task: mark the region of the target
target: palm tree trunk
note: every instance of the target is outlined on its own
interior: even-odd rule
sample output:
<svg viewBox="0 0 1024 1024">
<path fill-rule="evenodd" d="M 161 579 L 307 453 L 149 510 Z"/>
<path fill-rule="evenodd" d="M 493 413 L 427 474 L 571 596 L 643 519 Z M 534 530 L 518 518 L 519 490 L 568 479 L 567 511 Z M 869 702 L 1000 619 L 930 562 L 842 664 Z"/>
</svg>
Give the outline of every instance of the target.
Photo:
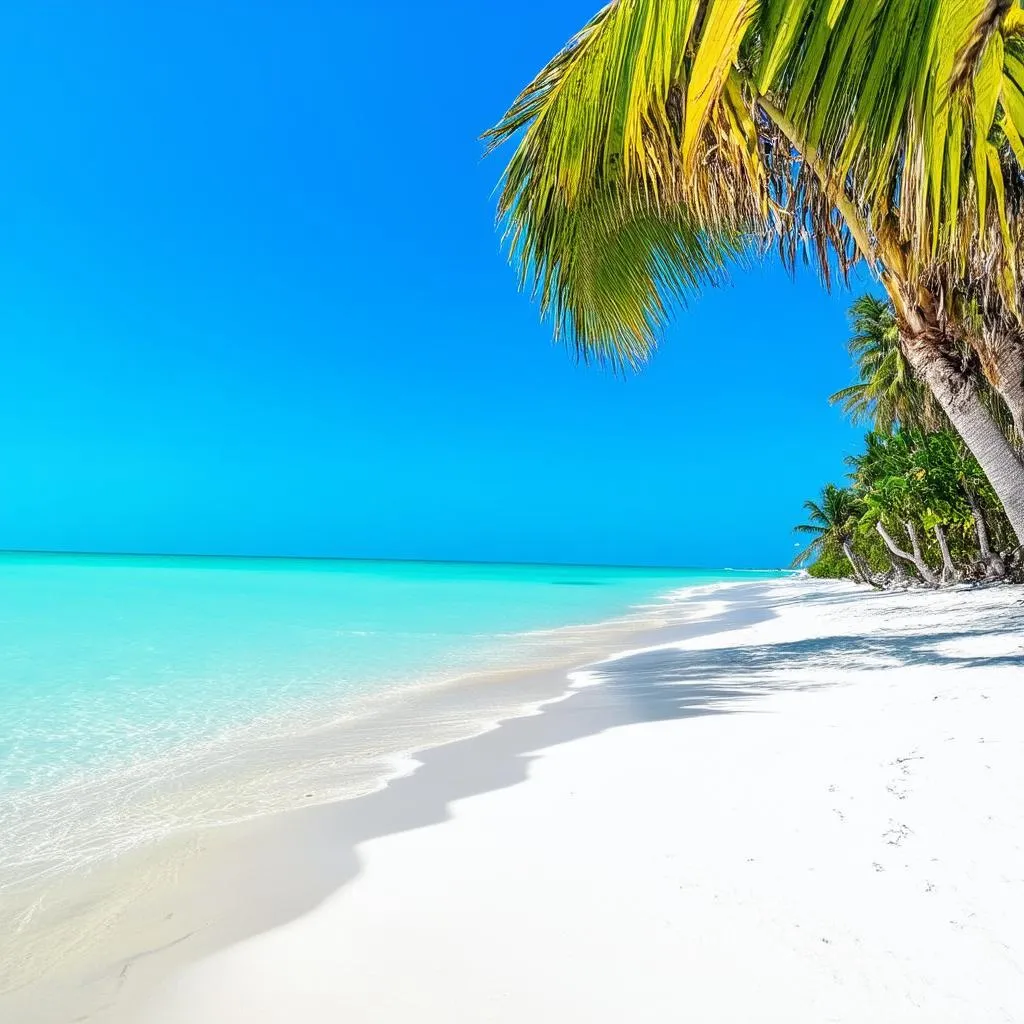
<svg viewBox="0 0 1024 1024">
<path fill-rule="evenodd" d="M 989 369 L 988 378 L 1004 402 L 1011 415 L 1018 440 L 1024 439 L 1024 344 L 1018 332 L 1014 332 L 1013 336 L 1001 339 L 994 345 L 979 352 L 983 362 Z"/>
<path fill-rule="evenodd" d="M 864 576 L 861 568 L 853 552 L 848 540 L 842 540 L 842 549 L 853 571 L 853 575 L 856 582 L 867 582 Z"/>
<path fill-rule="evenodd" d="M 938 586 L 939 582 L 938 578 L 928 565 L 923 555 L 915 524 L 909 518 L 905 523 L 907 534 L 911 541 L 914 563 L 924 580 L 934 586 Z"/>
<path fill-rule="evenodd" d="M 904 588 L 910 585 L 911 580 L 905 568 L 902 560 L 897 558 L 891 560 L 892 570 L 892 585 L 898 587 Z"/>
<path fill-rule="evenodd" d="M 951 557 L 946 536 L 942 525 L 937 523 L 933 528 L 941 552 L 943 564 L 942 581 L 946 585 L 960 581 L 960 575 Z"/>
<path fill-rule="evenodd" d="M 918 549 L 915 553 L 908 552 L 900 548 L 885 527 L 883 523 L 880 521 L 876 523 L 876 528 L 890 552 L 898 558 L 915 566 L 923 581 L 928 585 L 933 587 L 938 585 L 938 580 L 919 552 L 919 544 Z M 916 532 L 911 535 L 916 543 Z"/>
<path fill-rule="evenodd" d="M 948 344 L 935 315 L 926 313 L 919 304 L 912 302 L 889 279 L 888 288 L 900 317 L 904 350 L 915 372 L 930 388 L 951 422 L 983 469 L 1002 504 L 1018 541 L 1024 544 L 1024 463 L 981 402 L 975 381 L 952 346 Z M 934 300 L 923 294 L 922 301 L 934 306 Z"/>
<path fill-rule="evenodd" d="M 853 570 L 856 582 L 862 582 L 876 589 L 881 589 L 870 572 L 865 567 L 859 558 L 853 550 L 849 540 L 844 539 L 842 542 L 842 549 Z"/>
<path fill-rule="evenodd" d="M 919 357 L 917 362 L 911 357 L 912 364 L 919 369 L 952 423 L 978 461 L 1002 503 L 1018 541 L 1024 542 L 1024 465 L 980 401 L 974 383 L 967 380 L 958 381 L 940 367 L 940 361 Z"/>
<path fill-rule="evenodd" d="M 1022 360 L 1015 353 L 1014 366 L 1005 370 L 1000 366 L 1000 373 L 1003 379 L 997 390 L 1004 401 L 1011 414 L 1018 439 L 1024 439 L 1024 379 L 1024 369 L 1021 365 Z"/>
<path fill-rule="evenodd" d="M 993 579 L 1003 578 L 1006 574 L 1006 566 L 998 552 L 992 551 L 987 525 L 982 508 L 978 504 L 974 494 L 965 488 L 969 504 L 971 508 L 979 544 L 981 559 L 986 567 L 986 578 Z"/>
</svg>

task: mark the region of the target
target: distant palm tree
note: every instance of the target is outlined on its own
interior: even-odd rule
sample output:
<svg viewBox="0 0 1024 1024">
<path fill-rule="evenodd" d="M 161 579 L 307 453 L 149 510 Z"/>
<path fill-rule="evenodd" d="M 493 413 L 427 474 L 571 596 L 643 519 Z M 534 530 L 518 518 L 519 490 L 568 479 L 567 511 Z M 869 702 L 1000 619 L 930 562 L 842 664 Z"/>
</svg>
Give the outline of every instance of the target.
<svg viewBox="0 0 1024 1024">
<path fill-rule="evenodd" d="M 914 461 L 914 447 L 910 434 L 900 431 L 893 434 L 869 433 L 865 439 L 865 452 L 846 460 L 853 466 L 856 490 L 863 502 L 862 526 L 875 529 L 892 555 L 914 566 L 923 581 L 930 586 L 938 585 L 939 580 L 925 559 L 918 531 L 917 517 L 922 505 L 923 489 L 921 485 L 923 477 Z M 898 528 L 907 532 L 912 550 L 908 552 L 900 547 L 891 531 Z"/>
<path fill-rule="evenodd" d="M 1007 566 L 1000 553 L 991 547 L 984 507 L 991 509 L 997 521 L 1002 518 L 995 498 L 977 463 L 954 432 L 899 429 L 892 433 L 868 433 L 863 452 L 847 460 L 853 469 L 854 490 L 862 501 L 861 528 L 877 532 L 893 557 L 914 566 L 924 582 L 934 586 L 941 581 L 927 561 L 919 528 L 934 536 L 934 550 L 942 559 L 941 583 L 957 582 L 967 570 L 973 574 L 980 565 L 987 576 L 995 578 L 1005 575 Z M 970 566 L 958 566 L 954 560 L 946 530 L 953 529 L 962 539 L 973 526 L 981 556 L 970 558 Z M 901 548 L 893 534 L 905 533 L 910 541 L 911 551 Z"/>
<path fill-rule="evenodd" d="M 849 309 L 853 333 L 847 345 L 860 378 L 857 382 L 832 394 L 829 401 L 840 405 L 855 424 L 870 424 L 875 431 L 887 434 L 899 426 L 912 430 L 939 431 L 951 429 L 949 421 L 930 389 L 921 382 L 903 351 L 899 325 L 891 303 L 870 293 L 857 298 Z M 973 377 L 982 402 L 1009 441 L 1017 447 L 1020 443 L 1011 415 L 1004 402 L 983 376 L 978 361 L 965 345 L 960 358 Z"/>
<path fill-rule="evenodd" d="M 611 0 L 535 78 L 487 137 L 495 144 L 516 137 L 499 204 L 513 258 L 559 335 L 570 336 L 581 354 L 634 365 L 648 355 L 672 306 L 704 285 L 721 283 L 728 264 L 776 247 L 788 265 L 811 260 L 826 283 L 863 258 L 893 302 L 904 354 L 973 451 L 1001 499 L 1018 537 L 1024 542 L 1024 465 L 981 403 L 975 378 L 956 355 L 964 339 L 954 304 L 963 295 L 984 294 L 1010 327 L 998 331 L 986 320 L 987 357 L 996 364 L 1024 353 L 1024 331 L 1014 331 L 1024 239 L 1024 9 L 1008 0 Z M 1015 371 L 992 378 L 1012 382 Z"/>
<path fill-rule="evenodd" d="M 899 326 L 891 303 L 866 293 L 857 299 L 849 309 L 854 333 L 847 344 L 859 377 L 858 382 L 831 395 L 829 401 L 840 405 L 855 424 L 871 424 L 875 431 L 890 432 L 898 425 L 927 430 L 940 429 L 947 421 L 933 394 L 916 376 L 902 349 Z"/>
<path fill-rule="evenodd" d="M 852 548 L 851 539 L 862 511 L 861 501 L 851 488 L 842 488 L 830 483 L 825 486 L 818 501 L 808 500 L 803 505 L 810 521 L 795 527 L 795 532 L 813 536 L 812 540 L 794 559 L 792 565 L 796 567 L 819 557 L 831 547 L 843 551 L 853 570 L 854 576 L 858 581 L 872 583 L 870 573 L 861 564 Z"/>
</svg>

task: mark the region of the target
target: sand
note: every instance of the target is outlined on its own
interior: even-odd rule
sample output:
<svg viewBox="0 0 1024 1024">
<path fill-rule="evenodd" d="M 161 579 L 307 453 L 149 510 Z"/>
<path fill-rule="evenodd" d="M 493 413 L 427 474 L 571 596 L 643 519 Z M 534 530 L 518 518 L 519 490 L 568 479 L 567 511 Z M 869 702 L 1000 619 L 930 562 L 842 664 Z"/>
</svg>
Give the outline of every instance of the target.
<svg viewBox="0 0 1024 1024">
<path fill-rule="evenodd" d="M 384 694 L 316 730 L 286 731 L 259 745 L 244 742 L 230 758 L 214 757 L 197 772 L 167 777 L 161 785 L 116 808 L 117 815 L 175 828 L 152 828 L 153 841 L 131 845 L 117 856 L 91 846 L 89 864 L 20 882 L 6 874 L 0 882 L 0 1020 L 28 1024 L 56 1024 L 87 1020 L 95 1024 L 138 1020 L 138 1000 L 176 968 L 298 916 L 351 879 L 359 871 L 354 847 L 367 839 L 446 817 L 448 803 L 459 794 L 488 788 L 515 764 L 506 745 L 513 738 L 519 751 L 546 745 L 534 728 L 524 731 L 510 724 L 487 739 L 482 733 L 567 695 L 569 670 L 626 647 L 657 643 L 771 615 L 743 585 L 692 587 L 617 619 L 596 624 L 545 631 L 509 649 L 506 669 L 427 683 Z M 563 719 L 542 716 L 530 719 L 549 737 L 567 738 Z M 574 715 L 573 734 L 607 725 L 607 707 L 598 722 Z M 82 801 L 82 822 L 88 827 L 93 804 Z M 421 750 L 425 766 L 411 775 Z M 723 601 L 723 590 L 735 590 L 735 600 Z"/>
<path fill-rule="evenodd" d="M 334 1024 L 338 1022 L 664 1022 L 1024 1022 L 1024 594 L 1012 588 L 877 594 L 838 584 L 793 581 L 726 592 L 734 618 L 718 616 L 716 631 L 621 656 L 577 676 L 575 693 L 535 714 L 422 756 L 420 769 L 382 793 L 273 823 L 226 859 L 203 897 L 222 906 L 219 918 L 248 916 L 247 937 L 170 972 L 159 971 L 118 1018 L 154 1024 Z"/>
</svg>

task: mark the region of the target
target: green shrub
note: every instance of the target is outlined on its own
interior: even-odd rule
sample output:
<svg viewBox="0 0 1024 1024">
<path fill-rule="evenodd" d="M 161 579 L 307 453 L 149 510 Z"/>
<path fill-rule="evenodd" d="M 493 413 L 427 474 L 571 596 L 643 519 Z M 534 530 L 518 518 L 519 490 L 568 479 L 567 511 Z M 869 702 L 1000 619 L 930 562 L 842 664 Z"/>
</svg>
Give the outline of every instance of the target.
<svg viewBox="0 0 1024 1024">
<path fill-rule="evenodd" d="M 830 579 L 841 579 L 852 578 L 853 574 L 852 567 L 842 550 L 831 545 L 827 545 L 820 556 L 808 569 L 809 575 L 815 578 Z"/>
</svg>

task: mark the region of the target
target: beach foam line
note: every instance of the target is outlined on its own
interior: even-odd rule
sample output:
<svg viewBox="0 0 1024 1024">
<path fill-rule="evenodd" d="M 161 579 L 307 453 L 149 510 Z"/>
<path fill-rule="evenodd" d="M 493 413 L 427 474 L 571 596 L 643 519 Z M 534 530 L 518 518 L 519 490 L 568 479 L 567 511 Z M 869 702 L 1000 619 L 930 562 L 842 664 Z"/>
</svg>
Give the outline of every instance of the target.
<svg viewBox="0 0 1024 1024">
<path fill-rule="evenodd" d="M 487 666 L 471 671 L 435 670 L 397 680 L 370 693 L 347 693 L 333 702 L 318 701 L 291 708 L 288 713 L 257 717 L 202 739 L 106 772 L 93 770 L 59 784 L 16 790 L 0 812 L 0 824 L 7 838 L 0 853 L 0 891 L 41 883 L 65 873 L 77 871 L 189 829 L 223 826 L 305 804 L 310 789 L 320 803 L 370 792 L 392 776 L 388 757 L 403 757 L 432 744 L 429 734 L 376 759 L 376 775 L 339 766 L 326 748 L 330 734 L 354 728 L 363 719 L 388 714 L 411 698 L 485 683 L 506 669 Z M 616 642 L 613 636 L 669 628 L 703 614 L 693 598 L 743 584 L 727 582 L 668 590 L 663 599 L 600 622 L 493 636 L 517 674 L 587 661 Z M 529 694 L 522 702 L 513 697 L 480 720 L 480 728 L 518 712 L 520 703 L 531 704 Z M 276 765 L 282 773 L 302 772 L 308 780 L 304 787 L 288 787 L 287 780 L 273 775 Z M 304 762 L 305 749 L 321 751 L 313 762 Z M 465 722 L 461 734 L 474 731 L 473 723 Z"/>
<path fill-rule="evenodd" d="M 208 906 L 217 906 L 217 894 L 198 899 L 192 909 L 197 928 L 184 928 L 190 917 L 176 894 L 166 892 L 167 879 L 199 885 L 209 859 L 219 860 L 232 835 L 262 830 L 262 822 L 275 822 L 282 806 L 303 807 L 302 814 L 381 794 L 414 775 L 433 750 L 496 732 L 509 720 L 538 717 L 576 692 L 568 670 L 636 638 L 709 628 L 706 609 L 677 595 L 655 616 L 640 614 L 609 621 L 580 647 L 567 648 L 560 665 L 483 674 L 437 685 L 412 686 L 392 694 L 387 715 L 348 715 L 343 721 L 293 737 L 249 764 L 235 760 L 214 761 L 217 773 L 200 788 L 192 786 L 187 776 L 176 780 L 171 797 L 189 812 L 173 821 L 173 828 L 147 835 L 151 843 L 127 843 L 119 859 L 112 861 L 99 850 L 87 873 L 56 871 L 0 896 L 7 918 L 16 925 L 3 941 L 0 1006 L 5 1006 L 3 994 L 17 988 L 47 1004 L 39 989 L 60 988 L 59 978 L 72 979 L 77 971 L 97 979 L 97 1006 L 111 998 L 107 983 L 118 993 L 124 987 L 120 972 L 131 962 L 131 973 L 139 976 L 132 949 L 168 947 L 185 956 L 196 955 L 188 937 L 196 930 L 215 945 L 237 936 L 237 931 L 220 940 L 204 922 Z M 309 782 L 317 771 L 344 782 L 344 788 Z M 113 821 L 111 834 L 127 835 L 120 820 Z M 159 825 L 169 818 L 156 806 L 153 820 Z M 146 959 L 147 967 L 162 962 L 155 955 Z"/>
<path fill-rule="evenodd" d="M 390 824 L 361 833 L 352 878 L 297 916 L 195 963 L 152 992 L 137 1020 L 149 1024 L 400 1022 L 534 1024 L 699 1021 L 703 1022 L 965 1024 L 1018 1019 L 1024 958 L 1024 882 L 1019 869 L 1024 840 L 1024 743 L 1018 725 L 1024 715 L 1019 599 L 1011 589 L 966 591 L 956 600 L 930 593 L 870 595 L 808 581 L 764 596 L 772 617 L 680 644 L 660 644 L 603 662 L 600 670 L 573 673 L 575 696 L 478 738 L 427 753 L 420 771 L 392 790 Z M 348 817 L 339 805 L 325 834 L 344 847 Z M 294 861 L 276 864 L 281 880 L 294 876 Z M 879 647 L 888 651 L 885 668 L 874 662 Z"/>
</svg>

